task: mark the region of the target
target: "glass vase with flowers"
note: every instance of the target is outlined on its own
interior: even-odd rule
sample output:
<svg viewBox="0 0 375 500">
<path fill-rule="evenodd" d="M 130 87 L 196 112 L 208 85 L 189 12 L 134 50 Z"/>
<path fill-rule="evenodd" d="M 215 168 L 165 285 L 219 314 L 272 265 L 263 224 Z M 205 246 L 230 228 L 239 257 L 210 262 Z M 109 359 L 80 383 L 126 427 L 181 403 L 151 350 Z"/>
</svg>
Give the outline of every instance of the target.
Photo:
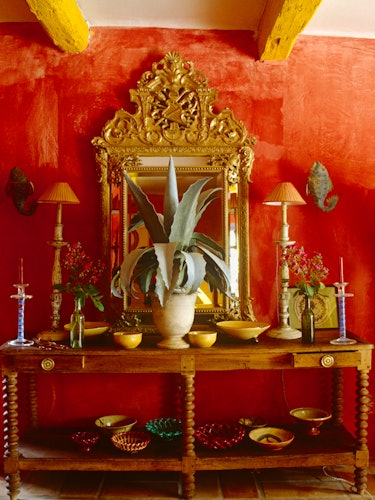
<svg viewBox="0 0 375 500">
<path fill-rule="evenodd" d="M 319 252 L 314 252 L 313 256 L 309 257 L 305 251 L 303 246 L 289 245 L 284 250 L 281 257 L 280 265 L 288 267 L 290 273 L 294 274 L 295 280 L 295 285 L 297 289 L 296 294 L 303 295 L 305 300 L 305 306 L 302 312 L 301 317 L 302 343 L 311 344 L 315 342 L 315 335 L 314 314 L 311 305 L 311 299 L 320 291 L 326 287 L 323 282 L 327 277 L 330 271 L 324 266 L 322 256 Z"/>
<path fill-rule="evenodd" d="M 104 271 L 104 265 L 100 260 L 95 264 L 93 260 L 88 256 L 82 246 L 81 242 L 70 244 L 67 245 L 67 252 L 63 261 L 63 268 L 70 272 L 66 285 L 62 284 L 54 285 L 54 288 L 58 289 L 62 292 L 72 293 L 74 299 L 75 307 L 70 319 L 70 348 L 83 348 L 84 326 L 85 318 L 82 310 L 85 305 L 87 299 L 90 298 L 95 307 L 100 311 L 105 310 L 102 301 L 103 297 L 100 293 L 97 287 L 98 282 Z"/>
</svg>

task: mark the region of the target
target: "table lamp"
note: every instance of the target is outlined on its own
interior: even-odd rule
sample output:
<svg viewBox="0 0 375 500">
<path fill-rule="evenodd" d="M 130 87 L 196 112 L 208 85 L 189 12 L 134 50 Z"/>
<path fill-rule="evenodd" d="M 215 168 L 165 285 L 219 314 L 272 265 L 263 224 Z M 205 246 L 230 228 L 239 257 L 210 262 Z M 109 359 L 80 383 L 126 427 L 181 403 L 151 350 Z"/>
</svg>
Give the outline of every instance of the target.
<svg viewBox="0 0 375 500">
<path fill-rule="evenodd" d="M 289 226 L 287 222 L 287 209 L 288 205 L 302 205 L 306 203 L 291 182 L 282 182 L 277 185 L 268 197 L 264 200 L 264 204 L 275 206 L 281 206 L 282 212 L 282 222 L 280 230 L 280 238 L 276 243 L 281 249 L 281 253 L 285 252 L 286 247 L 295 243 L 289 240 Z M 287 265 L 281 265 L 279 276 L 281 290 L 279 294 L 279 325 L 267 332 L 267 336 L 282 339 L 296 339 L 302 336 L 301 331 L 291 327 L 289 323 L 289 304 L 290 294 L 288 289 L 289 285 L 289 269 Z"/>
<path fill-rule="evenodd" d="M 55 288 L 55 285 L 62 284 L 62 277 L 60 257 L 61 249 L 68 243 L 63 241 L 62 204 L 76 204 L 80 203 L 77 197 L 67 182 L 56 182 L 47 189 L 38 199 L 38 203 L 57 204 L 57 218 L 54 231 L 54 240 L 46 242 L 55 249 L 52 273 L 52 284 L 53 290 L 51 295 L 52 319 L 51 329 L 46 332 L 42 332 L 41 336 L 45 337 L 48 340 L 60 340 L 62 333 L 60 329 L 60 309 L 62 301 L 62 294 L 60 290 Z"/>
</svg>

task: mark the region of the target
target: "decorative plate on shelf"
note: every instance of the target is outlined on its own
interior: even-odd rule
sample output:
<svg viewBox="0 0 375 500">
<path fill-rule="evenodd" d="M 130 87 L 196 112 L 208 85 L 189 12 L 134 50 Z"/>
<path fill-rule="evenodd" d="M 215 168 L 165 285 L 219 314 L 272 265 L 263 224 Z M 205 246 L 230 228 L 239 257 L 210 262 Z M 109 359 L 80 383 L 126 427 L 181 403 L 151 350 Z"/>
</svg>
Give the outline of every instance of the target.
<svg viewBox="0 0 375 500">
<path fill-rule="evenodd" d="M 220 450 L 230 448 L 236 445 L 243 440 L 247 432 L 245 427 L 239 424 L 223 423 L 208 423 L 197 428 L 195 432 L 195 437 L 199 444 L 204 447 L 215 450 Z"/>
<path fill-rule="evenodd" d="M 181 419 L 175 418 L 158 418 L 160 419 L 149 420 L 145 425 L 146 429 L 154 435 L 162 439 L 172 440 L 173 439 L 180 436 L 182 433 L 182 423 Z"/>
</svg>

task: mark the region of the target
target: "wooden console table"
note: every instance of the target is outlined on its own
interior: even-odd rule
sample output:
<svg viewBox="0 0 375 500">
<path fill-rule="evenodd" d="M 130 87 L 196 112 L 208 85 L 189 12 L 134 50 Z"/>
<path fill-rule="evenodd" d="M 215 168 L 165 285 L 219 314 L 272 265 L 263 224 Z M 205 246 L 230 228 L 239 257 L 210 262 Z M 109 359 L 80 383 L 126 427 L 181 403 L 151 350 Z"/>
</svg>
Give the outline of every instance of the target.
<svg viewBox="0 0 375 500">
<path fill-rule="evenodd" d="M 137 349 L 130 351 L 115 348 L 111 345 L 89 346 L 81 350 L 63 349 L 46 350 L 36 346 L 19 348 L 4 344 L 1 348 L 4 397 L 4 419 L 5 441 L 4 468 L 7 479 L 10 500 L 17 500 L 20 488 L 20 471 L 44 470 L 139 471 L 177 471 L 182 472 L 185 498 L 193 498 L 195 490 L 195 472 L 201 470 L 247 469 L 348 464 L 355 466 L 354 481 L 358 493 L 362 495 L 367 485 L 367 470 L 369 459 L 367 440 L 368 413 L 371 400 L 368 387 L 373 345 L 360 340 L 354 345 L 343 346 L 331 345 L 328 340 L 338 337 L 337 330 L 318 331 L 316 344 L 310 346 L 302 345 L 300 340 L 278 340 L 262 335 L 258 344 L 241 344 L 219 340 L 211 349 L 164 350 L 156 347 L 155 335 L 145 339 Z M 182 379 L 181 405 L 183 414 L 183 431 L 182 448 L 163 453 L 150 447 L 136 455 L 129 456 L 114 449 L 98 449 L 86 454 L 75 450 L 68 439 L 69 429 L 38 429 L 38 415 L 36 377 L 37 373 L 179 373 Z M 195 373 L 203 371 L 255 370 L 291 370 L 311 369 L 328 370 L 332 373 L 332 423 L 325 424 L 322 438 L 304 439 L 298 435 L 290 446 L 279 452 L 269 452 L 256 448 L 246 439 L 238 446 L 227 451 L 212 451 L 195 448 L 194 437 L 195 407 L 194 403 Z M 351 396 L 356 415 L 354 437 L 345 429 L 343 418 L 343 369 L 356 368 L 356 393 Z M 25 374 L 29 385 L 29 409 L 17 398 L 19 374 Z M 23 437 L 18 434 L 18 406 L 22 412 L 29 411 L 29 428 Z"/>
</svg>

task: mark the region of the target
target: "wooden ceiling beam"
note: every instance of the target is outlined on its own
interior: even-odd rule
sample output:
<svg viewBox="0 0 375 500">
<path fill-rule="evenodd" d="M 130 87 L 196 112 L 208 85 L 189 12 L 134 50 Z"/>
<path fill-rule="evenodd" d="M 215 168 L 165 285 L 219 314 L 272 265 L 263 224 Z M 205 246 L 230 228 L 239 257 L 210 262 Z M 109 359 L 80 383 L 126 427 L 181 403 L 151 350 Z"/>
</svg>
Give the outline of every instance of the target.
<svg viewBox="0 0 375 500">
<path fill-rule="evenodd" d="M 80 10 L 75 0 L 26 0 L 31 12 L 33 12 L 48 34 L 56 46 L 65 52 L 74 53 L 82 52 L 87 46 L 89 41 L 89 27 Z"/>
<path fill-rule="evenodd" d="M 283 60 L 287 58 L 292 50 L 298 36 L 308 23 L 316 11 L 322 0 L 267 0 L 265 8 L 260 22 L 257 40 L 258 52 L 260 60 Z"/>
</svg>

